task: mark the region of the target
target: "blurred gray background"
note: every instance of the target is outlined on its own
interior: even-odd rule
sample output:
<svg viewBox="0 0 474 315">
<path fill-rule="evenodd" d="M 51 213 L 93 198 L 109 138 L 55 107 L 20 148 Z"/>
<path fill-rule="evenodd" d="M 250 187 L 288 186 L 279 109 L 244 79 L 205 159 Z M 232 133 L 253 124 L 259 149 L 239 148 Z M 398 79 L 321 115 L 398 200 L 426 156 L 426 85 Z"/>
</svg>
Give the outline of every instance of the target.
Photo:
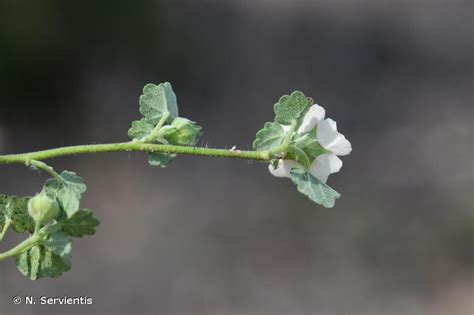
<svg viewBox="0 0 474 315">
<path fill-rule="evenodd" d="M 0 0 L 0 153 L 14 153 L 67 145 L 124 141 L 131 121 L 138 118 L 138 98 L 145 83 L 172 81 L 182 114 L 204 126 L 203 146 L 247 149 L 263 123 L 273 119 L 272 106 L 280 96 L 298 88 L 324 106 L 353 145 L 353 153 L 344 159 L 344 168 L 328 180 L 343 196 L 332 210 L 318 207 L 298 193 L 290 181 L 271 177 L 264 163 L 182 156 L 166 169 L 148 167 L 145 153 L 119 153 L 60 158 L 50 162 L 56 168 L 74 170 L 84 177 L 89 189 L 82 204 L 95 210 L 102 222 L 96 235 L 75 241 L 72 270 L 60 278 L 32 282 L 17 272 L 13 259 L 0 263 L 0 314 L 92 314 L 367 315 L 467 315 L 473 313 L 473 241 L 474 237 L 473 192 L 473 3 L 469 1 L 342 1 L 277 0 L 271 1 L 146 1 L 28 1 Z M 19 166 L 0 166 L 0 193 L 30 195 L 39 190 L 46 177 Z M 10 301 L 14 295 L 94 297 L 93 306 L 16 306 Z M 22 239 L 11 232 L 0 248 L 5 249 Z"/>
</svg>

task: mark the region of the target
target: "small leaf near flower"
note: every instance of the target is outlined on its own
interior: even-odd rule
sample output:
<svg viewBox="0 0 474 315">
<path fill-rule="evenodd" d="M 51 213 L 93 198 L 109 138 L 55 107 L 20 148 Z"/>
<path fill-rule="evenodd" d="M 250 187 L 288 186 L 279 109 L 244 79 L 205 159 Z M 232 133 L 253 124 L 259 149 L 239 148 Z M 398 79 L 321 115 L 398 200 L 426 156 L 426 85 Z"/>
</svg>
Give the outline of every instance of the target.
<svg viewBox="0 0 474 315">
<path fill-rule="evenodd" d="M 290 125 L 295 119 L 298 123 L 297 128 L 301 123 L 305 114 L 314 101 L 311 98 L 307 97 L 300 91 L 295 91 L 289 95 L 285 95 L 280 98 L 278 102 L 274 105 L 275 117 L 275 121 L 281 124 L 286 125 Z"/>
<path fill-rule="evenodd" d="M 291 179 L 297 186 L 298 191 L 305 195 L 314 202 L 327 208 L 331 208 L 335 205 L 335 200 L 340 197 L 339 193 L 326 184 L 321 182 L 321 181 L 309 173 L 300 169 L 294 169 L 290 171 Z"/>
<path fill-rule="evenodd" d="M 253 143 L 253 148 L 258 151 L 263 151 L 270 150 L 275 147 L 279 146 L 283 141 L 286 135 L 286 134 L 283 128 L 280 124 L 272 122 L 268 122 L 264 124 L 264 128 L 258 131 L 256 135 L 256 138 Z"/>
</svg>

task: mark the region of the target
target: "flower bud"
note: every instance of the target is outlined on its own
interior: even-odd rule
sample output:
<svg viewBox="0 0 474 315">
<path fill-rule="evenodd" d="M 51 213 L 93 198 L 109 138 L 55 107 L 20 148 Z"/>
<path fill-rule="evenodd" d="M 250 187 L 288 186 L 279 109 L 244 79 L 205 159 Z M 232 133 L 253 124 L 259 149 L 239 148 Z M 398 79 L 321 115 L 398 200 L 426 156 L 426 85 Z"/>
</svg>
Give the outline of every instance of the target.
<svg viewBox="0 0 474 315">
<path fill-rule="evenodd" d="M 195 145 L 199 138 L 201 134 L 201 127 L 195 124 L 196 123 L 185 118 L 178 117 L 174 119 L 170 127 L 172 128 L 165 136 L 166 140 L 173 144 L 180 145 Z"/>
<path fill-rule="evenodd" d="M 39 224 L 46 223 L 58 217 L 60 210 L 58 202 L 54 199 L 47 195 L 46 191 L 42 191 L 31 198 L 28 203 L 28 212 L 31 217 L 35 220 L 35 222 Z"/>
</svg>

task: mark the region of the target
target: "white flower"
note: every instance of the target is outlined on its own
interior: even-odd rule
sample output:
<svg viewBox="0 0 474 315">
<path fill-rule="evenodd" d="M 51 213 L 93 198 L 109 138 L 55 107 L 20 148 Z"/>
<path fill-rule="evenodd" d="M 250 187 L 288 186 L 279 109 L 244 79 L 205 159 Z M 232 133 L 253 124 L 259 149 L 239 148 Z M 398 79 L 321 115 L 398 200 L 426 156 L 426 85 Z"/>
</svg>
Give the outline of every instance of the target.
<svg viewBox="0 0 474 315">
<path fill-rule="evenodd" d="M 317 126 L 316 139 L 322 147 L 331 152 L 322 154 L 316 157 L 309 167 L 309 172 L 325 184 L 329 175 L 338 172 L 341 168 L 343 163 L 338 156 L 348 155 L 352 149 L 351 144 L 345 137 L 337 131 L 337 125 L 335 121 L 329 118 L 325 120 L 325 109 L 316 104 L 310 107 L 303 120 L 297 132 L 300 133 L 307 133 Z M 276 168 L 270 163 L 269 170 L 271 174 L 277 177 L 290 177 L 290 172 L 292 168 L 297 167 L 303 168 L 303 166 L 295 161 L 291 160 L 286 160 L 280 159 Z M 288 132 L 289 126 L 283 126 L 284 130 Z"/>
</svg>

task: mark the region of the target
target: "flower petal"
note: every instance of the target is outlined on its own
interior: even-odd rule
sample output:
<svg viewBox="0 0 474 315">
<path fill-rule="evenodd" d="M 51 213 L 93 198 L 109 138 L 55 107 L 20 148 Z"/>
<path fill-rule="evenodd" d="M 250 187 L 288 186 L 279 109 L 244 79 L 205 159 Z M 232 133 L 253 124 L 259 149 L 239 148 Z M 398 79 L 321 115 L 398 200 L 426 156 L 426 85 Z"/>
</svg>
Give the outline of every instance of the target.
<svg viewBox="0 0 474 315">
<path fill-rule="evenodd" d="M 340 134 L 337 130 L 337 124 L 333 119 L 328 118 L 318 123 L 317 132 L 316 136 L 318 141 L 325 149 L 329 150 L 337 155 L 348 155 L 352 150 L 351 143 L 346 139 L 344 135 Z"/>
<path fill-rule="evenodd" d="M 321 106 L 315 104 L 310 107 L 308 111 L 305 115 L 301 124 L 298 130 L 298 133 L 305 133 L 310 131 L 315 127 L 317 123 L 323 119 L 324 119 L 325 115 L 325 109 Z"/>
<path fill-rule="evenodd" d="M 342 156 L 347 155 L 352 151 L 352 147 L 350 142 L 346 139 L 344 135 L 340 134 L 338 134 L 338 135 L 331 143 L 327 149 L 334 153 L 334 154 Z"/>
<path fill-rule="evenodd" d="M 327 148 L 338 135 L 339 134 L 337 130 L 337 123 L 333 120 L 329 118 L 318 122 L 317 127 L 317 133 L 316 137 L 319 143 L 325 148 Z"/>
<path fill-rule="evenodd" d="M 327 153 L 320 155 L 315 159 L 311 165 L 309 170 L 311 174 L 320 180 L 321 182 L 326 183 L 328 176 L 332 173 L 338 172 L 341 168 L 343 163 L 335 154 L 331 153 Z"/>
<path fill-rule="evenodd" d="M 290 172 L 293 167 L 302 167 L 300 164 L 295 161 L 291 160 L 284 160 L 280 159 L 276 168 L 273 167 L 273 164 L 269 164 L 269 169 L 270 173 L 276 177 L 285 177 L 290 178 Z"/>
</svg>

